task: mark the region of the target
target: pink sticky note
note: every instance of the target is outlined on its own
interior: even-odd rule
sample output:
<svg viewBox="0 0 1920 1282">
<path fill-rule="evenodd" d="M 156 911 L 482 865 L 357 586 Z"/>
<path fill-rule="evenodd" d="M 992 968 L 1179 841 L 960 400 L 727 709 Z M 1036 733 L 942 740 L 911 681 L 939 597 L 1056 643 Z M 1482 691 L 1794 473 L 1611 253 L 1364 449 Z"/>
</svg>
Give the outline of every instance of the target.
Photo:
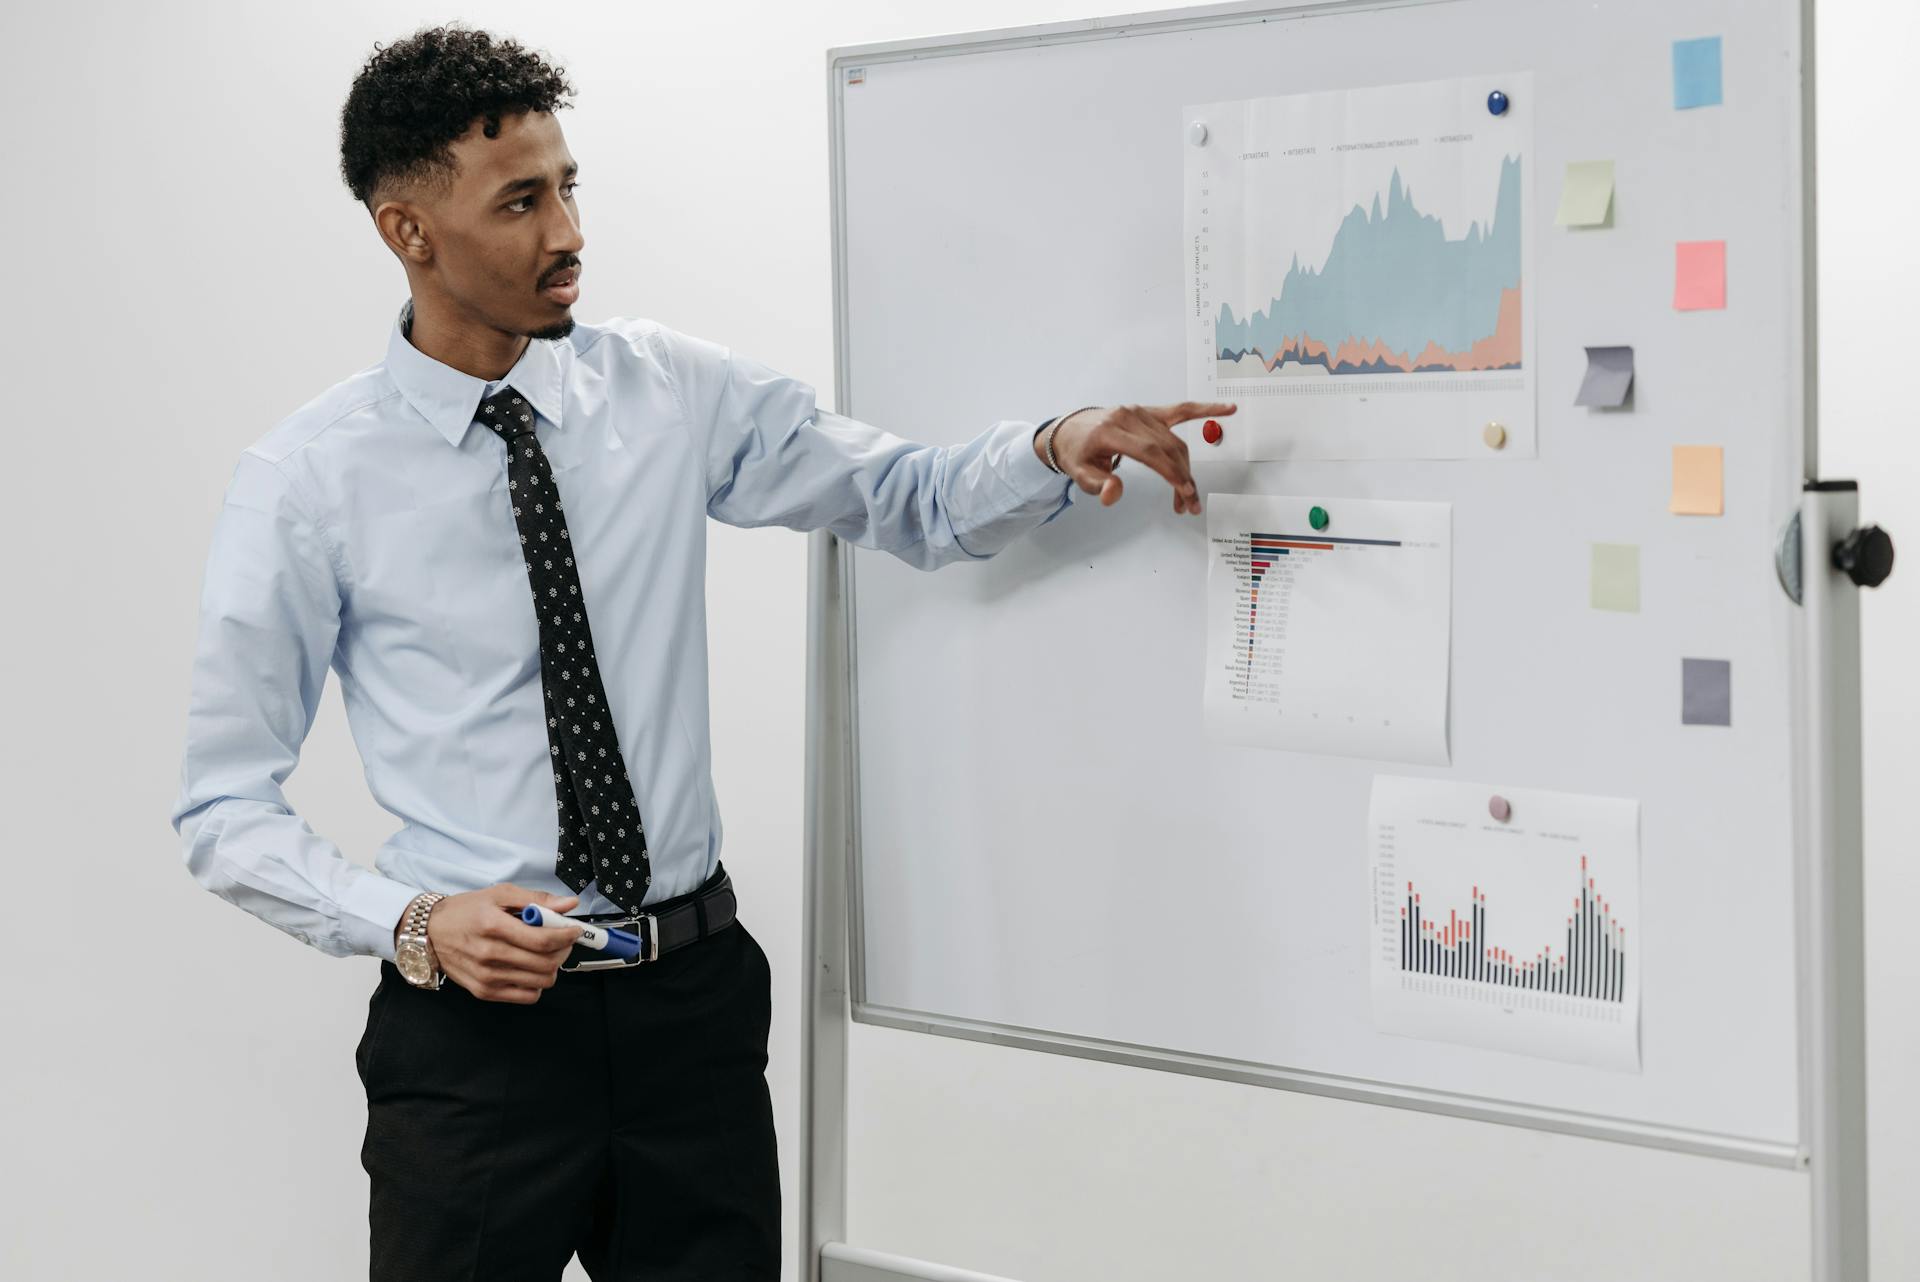
<svg viewBox="0 0 1920 1282">
<path fill-rule="evenodd" d="M 1703 241 L 1699 242 L 1679 242 L 1676 247 L 1676 270 L 1673 306 L 1678 310 L 1724 309 L 1726 305 L 1726 246 L 1724 241 Z"/>
</svg>

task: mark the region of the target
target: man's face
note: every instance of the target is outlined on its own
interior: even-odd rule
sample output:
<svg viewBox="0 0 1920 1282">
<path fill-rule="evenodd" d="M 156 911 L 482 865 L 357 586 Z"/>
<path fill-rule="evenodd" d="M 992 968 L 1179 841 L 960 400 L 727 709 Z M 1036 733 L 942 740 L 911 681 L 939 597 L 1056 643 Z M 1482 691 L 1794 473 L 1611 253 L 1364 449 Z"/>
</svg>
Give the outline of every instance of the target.
<svg viewBox="0 0 1920 1282">
<path fill-rule="evenodd" d="M 498 137 L 486 138 L 481 119 L 451 145 L 460 172 L 446 195 L 413 206 L 432 254 L 415 265 L 429 274 L 435 287 L 462 311 L 501 331 L 548 339 L 564 338 L 575 325 L 570 308 L 578 293 L 579 250 L 584 246 L 572 191 L 576 166 L 552 112 L 531 112 L 501 117 Z M 574 281 L 564 289 L 554 289 L 555 279 Z"/>
</svg>

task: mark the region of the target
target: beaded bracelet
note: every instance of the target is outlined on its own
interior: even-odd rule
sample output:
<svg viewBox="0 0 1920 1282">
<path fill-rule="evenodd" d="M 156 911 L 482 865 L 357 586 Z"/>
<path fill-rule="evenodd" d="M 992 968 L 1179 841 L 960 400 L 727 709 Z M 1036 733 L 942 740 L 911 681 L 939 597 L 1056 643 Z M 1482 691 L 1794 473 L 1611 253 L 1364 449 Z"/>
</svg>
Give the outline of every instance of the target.
<svg viewBox="0 0 1920 1282">
<path fill-rule="evenodd" d="M 1086 406 L 1054 419 L 1046 430 L 1045 447 L 1045 460 L 1049 468 L 1059 474 L 1065 475 L 1064 469 L 1057 464 L 1053 448 L 1053 437 L 1063 422 L 1086 409 L 1098 408 L 1095 406 Z"/>
</svg>

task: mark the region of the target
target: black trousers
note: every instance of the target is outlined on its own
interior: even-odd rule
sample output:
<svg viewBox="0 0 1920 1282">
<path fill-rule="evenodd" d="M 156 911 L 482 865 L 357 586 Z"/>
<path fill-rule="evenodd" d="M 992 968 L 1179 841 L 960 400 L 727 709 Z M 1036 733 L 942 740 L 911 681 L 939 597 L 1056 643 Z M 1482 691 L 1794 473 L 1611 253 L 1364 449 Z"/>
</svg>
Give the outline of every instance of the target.
<svg viewBox="0 0 1920 1282">
<path fill-rule="evenodd" d="M 771 976 L 762 947 L 739 921 L 712 936 L 633 968 L 561 973 L 533 1005 L 481 1001 L 450 979 L 437 991 L 413 987 L 384 959 L 355 1058 L 369 1105 L 362 1161 L 369 1177 L 372 1282 L 556 1282 L 575 1253 L 594 1282 L 779 1282 L 781 1193 L 766 1072 Z"/>
</svg>

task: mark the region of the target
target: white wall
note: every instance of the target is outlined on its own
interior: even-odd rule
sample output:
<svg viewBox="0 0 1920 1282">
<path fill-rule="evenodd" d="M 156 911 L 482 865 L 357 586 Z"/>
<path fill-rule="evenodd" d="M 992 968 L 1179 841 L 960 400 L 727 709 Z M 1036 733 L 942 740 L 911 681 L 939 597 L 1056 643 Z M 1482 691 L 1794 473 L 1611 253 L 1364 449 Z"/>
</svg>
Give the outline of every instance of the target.
<svg viewBox="0 0 1920 1282">
<path fill-rule="evenodd" d="M 1920 47 L 1920 8 L 1900 0 L 1827 0 L 1818 23 L 1821 466 L 1825 476 L 1860 480 L 1862 517 L 1890 529 L 1906 561 L 1891 580 L 1862 600 L 1863 638 L 1870 1155 L 1873 1266 L 1878 1279 L 1920 1278 L 1920 1220 L 1911 1213 L 1920 1194 L 1920 1098 L 1912 1088 L 1920 1055 L 1920 955 L 1905 940 L 1909 922 L 1901 909 L 1920 895 L 1914 785 L 1920 759 L 1920 460 L 1920 421 L 1900 374 L 1912 366 L 1911 327 L 1900 319 L 1905 302 L 1920 295 L 1920 241 L 1914 236 L 1912 211 L 1920 202 L 1920 179 L 1911 165 L 1888 165 L 1888 142 L 1917 121 L 1911 53 Z"/>
<path fill-rule="evenodd" d="M 196 598 L 211 522 L 237 450 L 321 388 L 379 357 L 405 279 L 337 178 L 337 109 L 370 44 L 452 16 L 440 7 L 337 2 L 322 20 L 292 7 L 209 3 L 67 5 L 6 12 L 0 31 L 12 56 L 0 85 L 12 186 L 0 214 L 6 291 L 0 509 L 7 549 L 1 778 L 13 895 L 98 915 L 123 932 L 110 952 L 31 922 L 9 930 L 0 1109 L 0 1273 L 9 1278 L 345 1278 L 365 1268 L 364 1103 L 352 1061 L 376 967 L 323 957 L 198 890 L 164 821 L 176 784 Z M 561 119 L 579 161 L 589 275 L 579 315 L 646 314 L 729 343 L 818 384 L 832 403 L 824 48 L 832 45 L 1086 16 L 1084 5 L 1026 0 L 788 3 L 463 7 L 457 16 L 552 53 L 582 92 Z M 1136 1275 L 1182 1241 L 1291 1213 L 1262 1194 L 1316 1169 L 1365 1169 L 1355 1132 L 1433 1150 L 1458 1123 L 1344 1105 L 863 1028 L 856 1031 L 852 1239 L 1054 1281 Z M 1920 193 L 1896 140 L 1920 19 L 1898 0 L 1830 0 L 1821 31 L 1826 472 L 1860 477 L 1866 512 L 1920 548 L 1920 453 L 1893 380 L 1920 271 L 1908 215 Z M 788 1189 L 794 1183 L 805 565 L 801 535 L 714 529 L 711 585 L 716 771 L 744 913 L 776 963 L 772 1066 Z M 1920 1192 L 1920 1106 L 1903 1090 L 1920 1043 L 1912 990 L 1920 968 L 1894 913 L 1919 889 L 1903 783 L 1920 758 L 1914 723 L 1920 575 L 1911 566 L 1867 602 L 1868 804 L 1876 1272 L 1885 1279 L 1920 1273 L 1920 1228 L 1896 1213 Z M 288 790 L 315 828 L 364 861 L 393 826 L 368 798 L 333 687 Z M 1134 1151 L 1152 1170 L 1153 1220 L 1112 1216 L 1141 1191 L 1071 1161 L 1113 1118 L 1102 1096 L 1124 1084 L 1128 1109 L 1162 1105 L 1207 1127 L 1145 1130 Z M 1293 1263 L 1338 1266 L 1341 1244 L 1379 1237 L 1359 1206 L 1288 1251 Z M 1683 1241 L 1688 1216 L 1650 1204 L 1649 1236 Z M 970 1217 L 964 1203 L 1027 1195 L 1024 1216 Z M 943 1128 L 922 1101 L 946 1091 L 971 1133 Z M 1271 1264 L 1214 1250 L 1221 1276 L 1258 1276 Z M 1247 1128 L 1290 1137 L 1285 1149 L 1234 1150 Z M 1083 1099 L 1064 1115 L 1011 1106 L 1023 1098 Z M 1522 1208 L 1490 1208 L 1485 1230 L 1517 1224 Z M 1513 1131 L 1516 1146 L 1570 1143 Z"/>
</svg>

